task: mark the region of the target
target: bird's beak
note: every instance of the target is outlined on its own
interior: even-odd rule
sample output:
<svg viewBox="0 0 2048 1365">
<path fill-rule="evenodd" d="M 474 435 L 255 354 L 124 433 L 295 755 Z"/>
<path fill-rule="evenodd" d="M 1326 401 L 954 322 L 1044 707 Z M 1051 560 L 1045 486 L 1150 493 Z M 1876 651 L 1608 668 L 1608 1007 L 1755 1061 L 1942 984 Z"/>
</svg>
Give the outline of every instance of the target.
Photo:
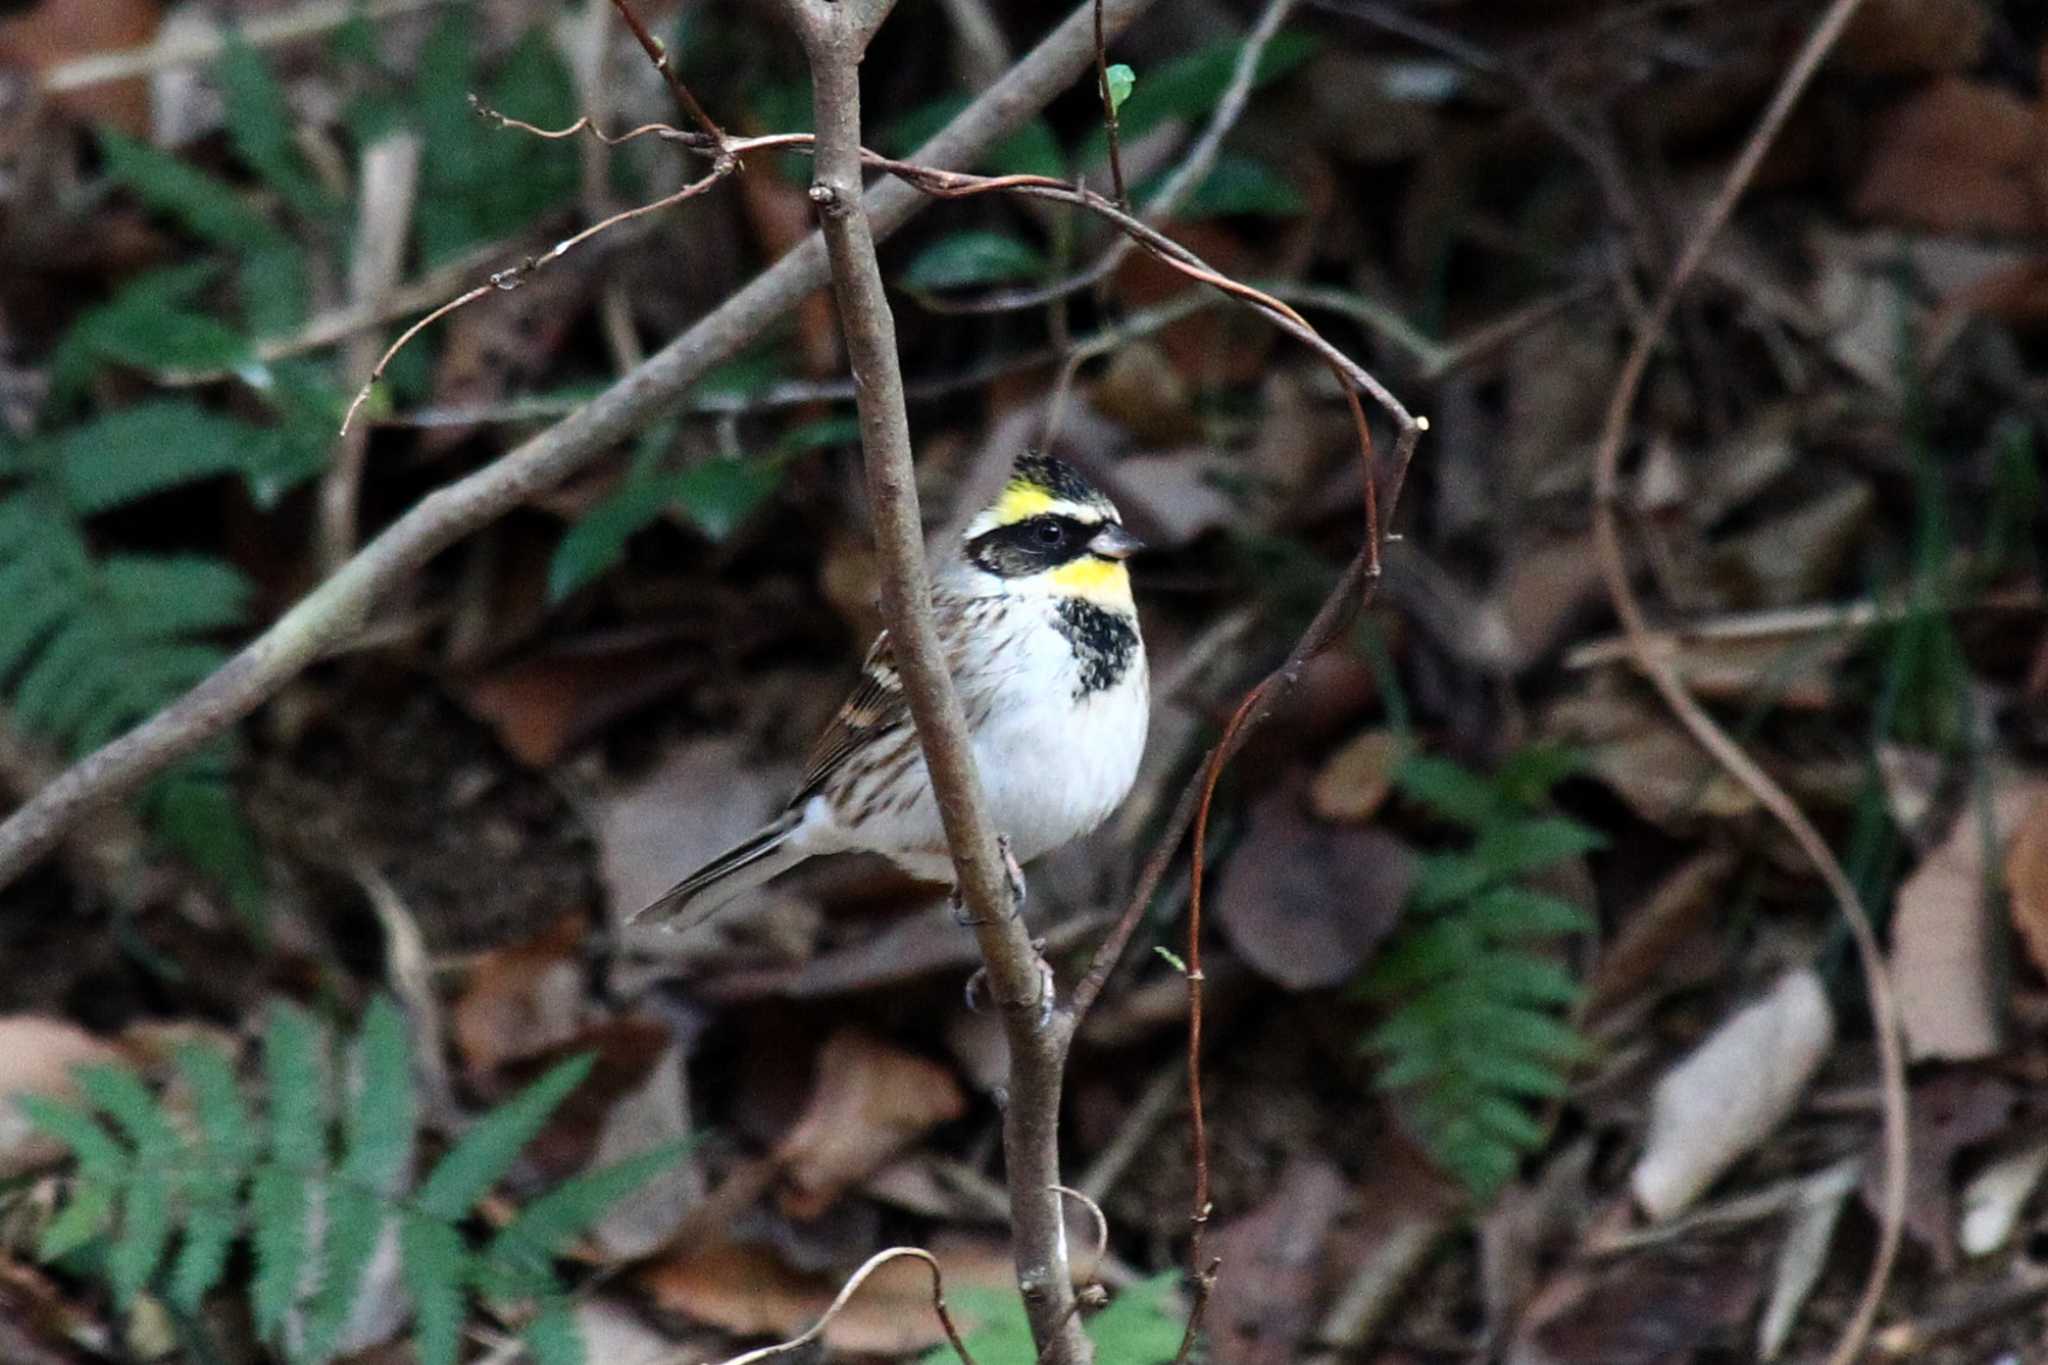
<svg viewBox="0 0 2048 1365">
<path fill-rule="evenodd" d="M 1144 548 L 1144 542 L 1117 523 L 1110 522 L 1104 524 L 1089 542 L 1088 549 L 1092 554 L 1106 559 L 1122 561 Z"/>
</svg>

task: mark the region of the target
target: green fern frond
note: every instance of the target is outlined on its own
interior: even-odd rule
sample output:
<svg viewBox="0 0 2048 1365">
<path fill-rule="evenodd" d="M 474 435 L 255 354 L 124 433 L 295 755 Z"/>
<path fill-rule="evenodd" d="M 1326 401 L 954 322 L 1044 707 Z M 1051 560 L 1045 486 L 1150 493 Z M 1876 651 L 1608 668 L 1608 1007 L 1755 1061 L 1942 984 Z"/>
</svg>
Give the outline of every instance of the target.
<svg viewBox="0 0 2048 1365">
<path fill-rule="evenodd" d="M 331 1361 L 369 1289 L 380 1248 L 395 1246 L 398 1278 L 414 1306 L 414 1337 L 421 1365 L 454 1365 L 471 1291 L 536 1304 L 526 1338 L 537 1359 L 552 1365 L 583 1359 L 582 1345 L 552 1260 L 561 1247 L 688 1148 L 681 1141 L 574 1178 L 536 1200 L 486 1244 L 474 1247 L 461 1224 L 591 1066 L 588 1056 L 566 1061 L 469 1129 L 414 1198 L 407 1198 L 417 1106 L 404 1014 L 383 997 L 368 1007 L 353 1045 L 346 1087 L 327 1064 L 328 1033 L 297 1006 L 277 1004 L 266 1018 L 261 1065 L 268 1092 L 263 1123 L 253 1124 L 227 1058 L 204 1048 L 183 1049 L 174 1060 L 192 1115 L 181 1117 L 124 1068 L 83 1069 L 77 1078 L 83 1105 L 25 1096 L 19 1103 L 31 1122 L 74 1152 L 79 1174 L 65 1206 L 42 1232 L 38 1254 L 98 1269 L 123 1304 L 152 1289 L 189 1312 L 223 1284 L 236 1242 L 247 1235 L 254 1268 L 246 1291 L 257 1333 L 298 1363 Z"/>
<path fill-rule="evenodd" d="M 688 1153 L 694 1143 L 680 1139 L 597 1170 L 577 1175 L 531 1203 L 496 1235 L 488 1248 L 483 1262 L 504 1279 L 501 1292 L 531 1297 L 552 1280 L 548 1262 L 570 1241 L 594 1225 L 621 1200 Z"/>
<path fill-rule="evenodd" d="M 402 1221 L 400 1237 L 402 1280 L 414 1307 L 414 1346 L 421 1365 L 453 1365 L 459 1353 L 463 1315 L 463 1287 L 469 1276 L 469 1251 L 456 1228 L 425 1215 L 413 1215 Z"/>
<path fill-rule="evenodd" d="M 586 1356 L 585 1345 L 571 1305 L 558 1299 L 546 1304 L 521 1333 L 521 1339 L 536 1365 L 585 1365 Z"/>
<path fill-rule="evenodd" d="M 507 1171 L 552 1112 L 587 1075 L 594 1059 L 582 1054 L 554 1066 L 548 1072 L 472 1126 L 455 1147 L 445 1154 L 417 1195 L 417 1205 L 426 1215 L 449 1222 L 464 1216 Z"/>
<path fill-rule="evenodd" d="M 1393 1007 L 1364 1044 L 1384 1060 L 1378 1088 L 1400 1096 L 1409 1123 L 1438 1162 L 1483 1199 L 1513 1175 L 1523 1153 L 1540 1146 L 1546 1134 L 1525 1108 L 1529 1102 L 1559 1098 L 1568 1089 L 1565 1068 L 1585 1056 L 1586 1043 L 1561 1015 L 1581 995 L 1579 985 L 1556 962 L 1531 947 L 1590 927 L 1590 917 L 1577 906 L 1521 885 L 1523 878 L 1600 846 L 1600 836 L 1575 822 L 1541 812 L 1547 784 L 1577 769 L 1572 756 L 1548 752 L 1510 760 L 1495 779 L 1482 778 L 1440 758 L 1418 757 L 1405 763 L 1397 781 L 1405 794 L 1469 833 L 1467 848 L 1424 856 L 1410 892 L 1410 923 L 1368 971 L 1362 992 Z"/>
<path fill-rule="evenodd" d="M 194 235 L 225 249 L 248 249 L 267 245 L 282 236 L 279 229 L 247 204 L 235 190 L 172 155 L 110 129 L 103 129 L 99 138 L 108 175 L 133 193 L 148 207 L 177 221 Z"/>
<path fill-rule="evenodd" d="M 344 1155 L 340 1170 L 343 1179 L 371 1191 L 395 1191 L 411 1153 L 417 1106 L 405 1019 L 399 1008 L 382 995 L 369 1004 L 354 1050 L 354 1076 L 346 1116 Z"/>
</svg>

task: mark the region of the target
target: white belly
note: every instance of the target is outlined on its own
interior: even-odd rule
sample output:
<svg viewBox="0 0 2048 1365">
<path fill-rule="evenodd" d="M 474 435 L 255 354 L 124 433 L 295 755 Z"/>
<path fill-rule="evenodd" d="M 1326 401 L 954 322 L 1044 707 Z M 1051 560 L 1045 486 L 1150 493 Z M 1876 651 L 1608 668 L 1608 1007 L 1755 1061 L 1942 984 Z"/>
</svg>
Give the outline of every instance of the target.
<svg viewBox="0 0 2048 1365">
<path fill-rule="evenodd" d="M 986 684 L 963 692 L 981 781 L 997 831 L 1009 839 L 1013 856 L 1025 863 L 1096 829 L 1128 794 L 1142 756 L 1149 716 L 1149 678 L 1141 650 L 1117 685 L 1076 698 L 1081 669 L 1067 640 L 1041 624 L 1004 639 L 989 639 L 986 655 L 962 672 Z M 907 809 L 887 814 L 849 839 L 851 832 L 835 828 L 827 838 L 889 854 L 914 875 L 945 881 L 953 879 L 944 832 L 929 786 L 920 774 L 921 797 Z"/>
</svg>

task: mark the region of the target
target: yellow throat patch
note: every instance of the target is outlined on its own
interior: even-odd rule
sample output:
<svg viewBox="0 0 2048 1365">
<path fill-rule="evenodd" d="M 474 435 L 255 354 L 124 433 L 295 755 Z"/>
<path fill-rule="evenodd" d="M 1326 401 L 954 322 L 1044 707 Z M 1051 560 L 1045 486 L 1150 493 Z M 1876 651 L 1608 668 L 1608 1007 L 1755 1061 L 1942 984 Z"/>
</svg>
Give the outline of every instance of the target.
<svg viewBox="0 0 2048 1365">
<path fill-rule="evenodd" d="M 1127 568 L 1122 562 L 1102 559 L 1091 555 L 1072 560 L 1050 571 L 1049 580 L 1062 594 L 1079 598 L 1106 607 L 1130 611 L 1135 610 Z"/>
</svg>

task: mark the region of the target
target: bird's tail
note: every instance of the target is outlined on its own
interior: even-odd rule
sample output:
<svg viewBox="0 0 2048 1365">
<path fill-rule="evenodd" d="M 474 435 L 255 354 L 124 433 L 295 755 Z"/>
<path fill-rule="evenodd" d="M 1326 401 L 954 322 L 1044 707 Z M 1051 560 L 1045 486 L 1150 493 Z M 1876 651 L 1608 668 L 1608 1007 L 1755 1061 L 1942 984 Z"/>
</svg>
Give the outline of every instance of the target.
<svg viewBox="0 0 2048 1365">
<path fill-rule="evenodd" d="M 703 922 L 737 897 L 809 857 L 810 851 L 791 847 L 791 837 L 800 821 L 792 811 L 696 871 L 632 917 L 632 924 L 661 923 L 677 933 Z"/>
</svg>

